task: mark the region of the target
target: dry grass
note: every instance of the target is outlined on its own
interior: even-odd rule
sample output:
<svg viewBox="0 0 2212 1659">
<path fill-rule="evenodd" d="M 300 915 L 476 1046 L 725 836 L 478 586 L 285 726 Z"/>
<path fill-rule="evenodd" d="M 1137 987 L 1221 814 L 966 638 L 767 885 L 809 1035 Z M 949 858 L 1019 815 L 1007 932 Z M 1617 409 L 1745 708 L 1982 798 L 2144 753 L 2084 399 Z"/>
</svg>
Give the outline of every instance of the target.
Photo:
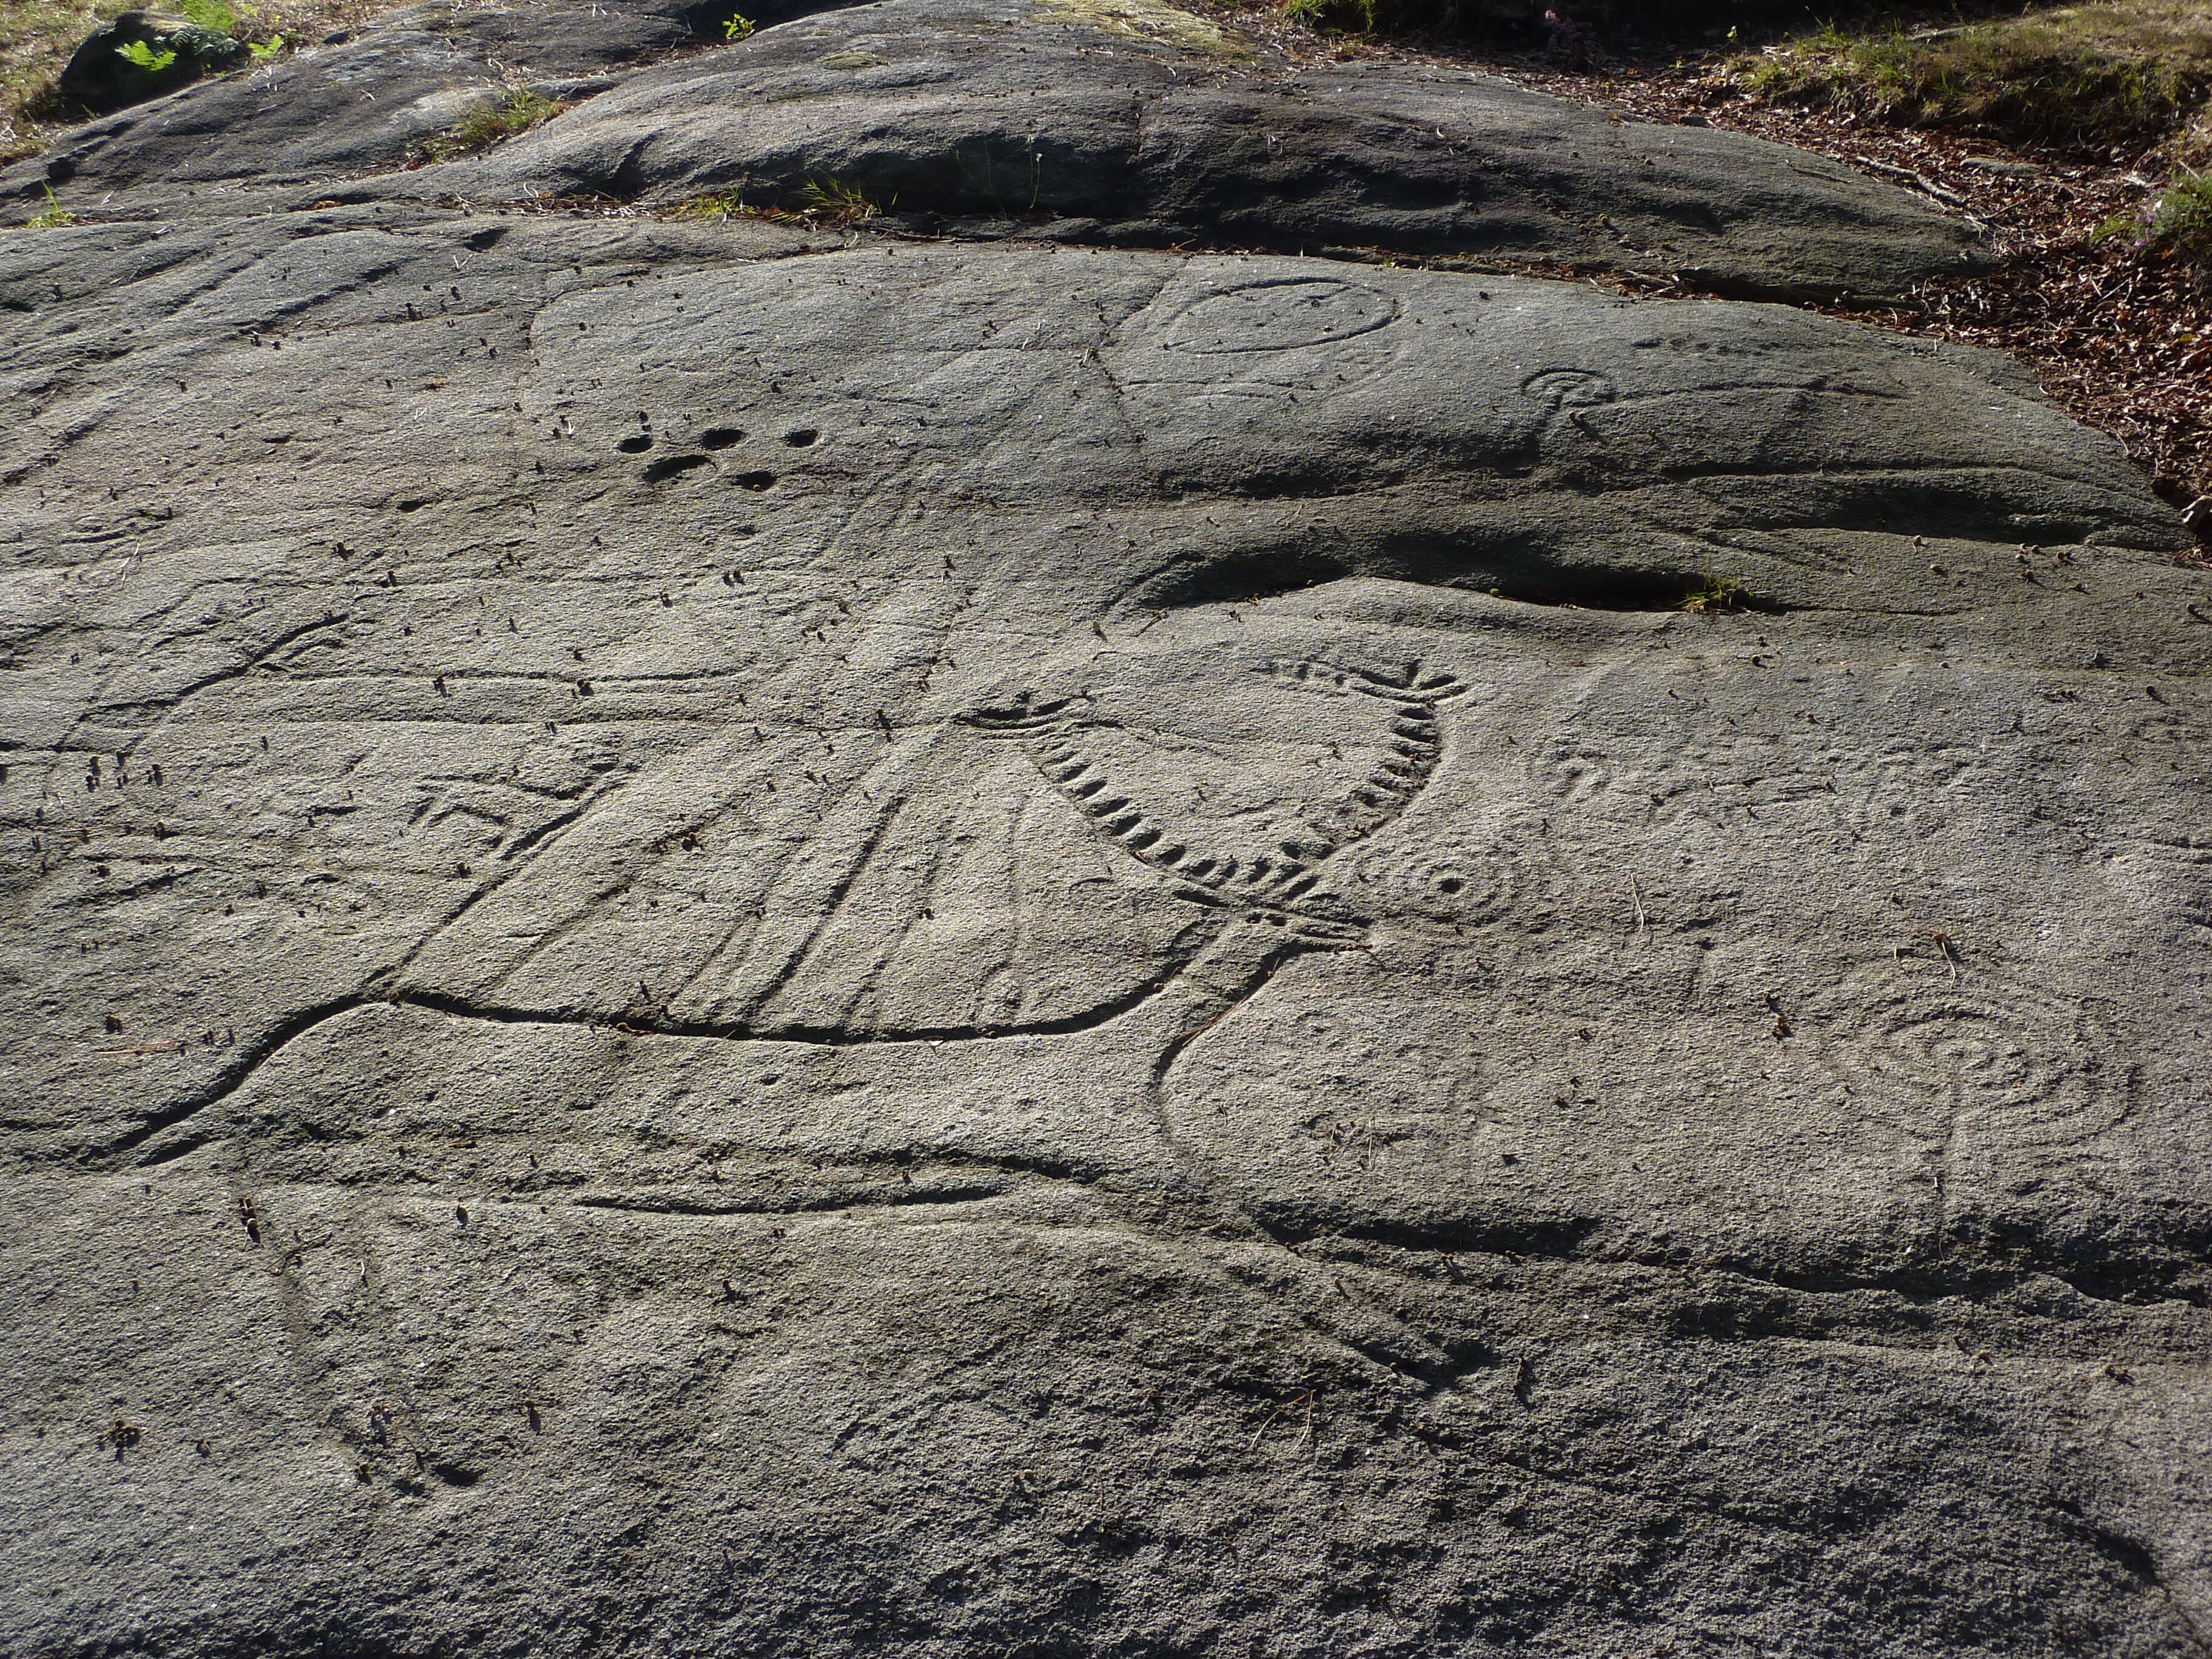
<svg viewBox="0 0 2212 1659">
<path fill-rule="evenodd" d="M 1985 130 L 2011 141 L 2090 151 L 2160 143 L 2180 133 L 2212 90 L 2212 9 L 2198 0 L 2099 0 L 2009 17 L 1909 32 L 1899 27 L 1852 34 L 1832 27 L 1738 60 L 1732 67 L 1747 87 L 1767 98 L 1836 107 L 1899 125 Z"/>
<path fill-rule="evenodd" d="M 1734 613 L 1753 608 L 1743 583 L 1736 578 L 1716 575 L 1704 575 L 1696 581 L 1676 608 L 1687 614 L 1704 615 Z"/>
<path fill-rule="evenodd" d="M 741 218 L 778 223 L 801 228 L 844 228 L 882 216 L 896 203 L 879 204 L 861 187 L 833 177 L 811 179 L 796 192 L 799 206 L 791 209 L 775 203 L 746 204 L 740 187 L 700 194 L 648 209 L 653 216 L 678 221 L 721 221 Z"/>
<path fill-rule="evenodd" d="M 0 164 L 43 149 L 58 130 L 84 118 L 86 112 L 63 106 L 54 96 L 54 82 L 82 38 L 132 6 L 130 0 L 0 0 Z M 252 6 L 234 0 L 237 38 L 265 45 L 281 36 L 289 46 L 313 41 L 337 28 L 351 27 L 387 7 L 390 0 L 268 0 Z M 146 4 L 141 0 L 135 9 L 176 12 L 176 4 Z"/>
<path fill-rule="evenodd" d="M 70 3 L 68 0 L 0 0 L 0 161 L 10 161 L 43 147 L 47 124 L 30 113 L 45 101 L 53 82 L 79 40 L 124 8 L 121 4 Z"/>
<path fill-rule="evenodd" d="M 2212 173 L 2185 170 L 2176 174 L 2163 189 L 2150 196 L 2137 213 L 2116 216 L 2103 227 L 2105 235 L 2123 238 L 2137 255 L 2212 271 Z"/>
<path fill-rule="evenodd" d="M 451 129 L 416 143 L 410 155 L 410 165 L 416 166 L 441 162 L 481 151 L 533 128 L 569 106 L 526 89 L 512 88 L 473 109 Z"/>
<path fill-rule="evenodd" d="M 2108 221 L 2101 229 L 2145 258 L 2212 272 L 2212 8 L 2201 0 L 2095 0 L 2003 18 L 1911 31 L 1897 27 L 1854 36 L 1833 27 L 1732 59 L 1723 70 L 1737 84 L 1771 103 L 1813 107 L 1889 125 L 1979 136 L 2050 154 L 2105 160 L 2166 178 L 2136 210 Z"/>
</svg>

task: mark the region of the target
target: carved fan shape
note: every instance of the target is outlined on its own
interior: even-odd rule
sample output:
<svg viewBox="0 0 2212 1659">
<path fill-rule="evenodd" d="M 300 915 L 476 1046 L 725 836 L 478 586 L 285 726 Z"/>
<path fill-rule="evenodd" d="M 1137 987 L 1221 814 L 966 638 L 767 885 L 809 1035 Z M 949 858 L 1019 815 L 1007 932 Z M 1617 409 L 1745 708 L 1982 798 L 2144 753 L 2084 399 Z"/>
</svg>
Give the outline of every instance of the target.
<svg viewBox="0 0 2212 1659">
<path fill-rule="evenodd" d="M 1111 665 L 1110 683 L 1052 696 L 1024 693 L 933 729 L 884 736 L 833 776 L 791 755 L 713 750 L 730 765 L 718 805 L 699 800 L 700 757 L 614 790 L 423 948 L 407 988 L 482 1007 L 553 1018 L 623 1019 L 715 1034 L 834 1041 L 1078 1030 L 1109 1018 L 1158 990 L 1242 915 L 1262 915 L 1315 942 L 1356 940 L 1364 921 L 1324 892 L 1318 872 L 1330 857 L 1395 819 L 1423 787 L 1443 753 L 1437 704 L 1458 688 L 1446 678 L 1303 661 L 1235 663 L 1217 645 L 1133 653 Z"/>
<path fill-rule="evenodd" d="M 671 1002 L 672 1015 L 769 1033 L 939 1034 L 1063 1029 L 1129 1002 L 1168 978 L 1218 932 L 1218 920 L 1173 902 L 1146 872 L 1122 866 L 1042 792 L 1022 758 L 955 726 L 883 767 L 834 805 L 766 893 L 757 925 L 740 930 Z"/>
</svg>

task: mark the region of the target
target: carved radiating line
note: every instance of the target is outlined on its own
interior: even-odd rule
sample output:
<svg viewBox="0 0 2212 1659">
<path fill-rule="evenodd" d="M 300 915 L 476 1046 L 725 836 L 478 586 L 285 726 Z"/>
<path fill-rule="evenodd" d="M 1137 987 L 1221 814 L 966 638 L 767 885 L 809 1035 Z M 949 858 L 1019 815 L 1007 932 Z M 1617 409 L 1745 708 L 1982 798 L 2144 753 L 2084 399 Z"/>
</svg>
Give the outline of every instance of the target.
<svg viewBox="0 0 2212 1659">
<path fill-rule="evenodd" d="M 786 948 L 782 963 L 771 969 L 765 984 L 744 1004 L 748 1013 L 757 1013 L 793 981 L 823 939 L 849 895 L 907 804 L 903 798 L 887 793 L 875 812 L 867 833 L 836 880 L 799 942 Z M 757 949 L 770 931 L 766 922 L 754 931 L 752 949 Z"/>
<path fill-rule="evenodd" d="M 1359 943 L 1368 919 L 1316 913 L 1300 903 L 1319 882 L 1318 867 L 1346 843 L 1370 836 L 1403 813 L 1431 779 L 1443 752 L 1438 706 L 1465 689 L 1449 675 L 1422 674 L 1415 664 L 1397 673 L 1311 662 L 1268 665 L 1264 671 L 1303 690 L 1379 697 L 1392 707 L 1390 754 L 1355 791 L 1370 807 L 1339 841 L 1310 840 L 1239 860 L 1200 856 L 1109 786 L 1100 768 L 1080 752 L 1079 699 L 977 712 L 962 723 L 1019 741 L 1042 778 L 1098 839 L 1172 880 L 1175 897 L 1239 917 L 1269 941 L 1256 952 L 1239 945 L 1247 969 L 1234 988 L 1194 985 L 1210 1014 L 1204 1022 L 1178 1031 L 1149 1069 L 1153 1088 L 1189 1042 L 1239 1006 L 1284 963 L 1304 951 Z M 166 1161 L 216 1132 L 187 1133 L 182 1144 L 166 1134 L 239 1093 L 276 1054 L 331 1021 L 383 1001 L 455 1017 L 527 1025 L 611 1027 L 617 1022 L 578 1011 L 510 1007 L 421 989 L 364 989 L 285 1020 L 193 1095 L 165 1108 L 95 1151 L 94 1158 Z M 632 1010 L 621 1024 L 644 1035 L 839 1048 L 1080 1035 L 1135 1014 L 1184 978 L 1192 959 L 1182 958 L 1116 998 L 1060 1019 L 1026 1022 L 1007 1030 L 974 1022 L 893 1034 L 831 1026 L 757 1028 L 745 1019 L 690 1022 Z M 745 1009 L 756 1015 L 802 967 L 897 817 L 900 798 L 886 797 L 829 895 Z M 1222 933 L 1198 957 L 1235 936 Z M 389 986 L 396 968 L 371 979 Z M 576 814 L 553 828 L 556 837 Z"/>
</svg>

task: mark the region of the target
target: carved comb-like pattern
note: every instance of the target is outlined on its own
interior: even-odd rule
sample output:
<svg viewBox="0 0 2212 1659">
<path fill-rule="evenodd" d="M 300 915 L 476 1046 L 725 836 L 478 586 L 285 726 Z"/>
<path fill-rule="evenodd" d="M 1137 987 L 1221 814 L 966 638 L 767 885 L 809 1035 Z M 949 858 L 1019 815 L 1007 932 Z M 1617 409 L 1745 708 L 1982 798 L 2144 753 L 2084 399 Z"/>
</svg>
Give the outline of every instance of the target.
<svg viewBox="0 0 2212 1659">
<path fill-rule="evenodd" d="M 1032 753 L 1041 772 L 1090 823 L 1095 831 L 1131 857 L 1210 896 L 1240 904 L 1287 905 L 1310 890 L 1318 879 L 1311 867 L 1334 849 L 1334 842 L 1282 840 L 1272 850 L 1239 856 L 1197 851 L 1111 783 L 1106 771 L 1083 751 L 1079 731 L 1034 744 Z"/>
<path fill-rule="evenodd" d="M 1339 807 L 1331 827 L 1337 846 L 1367 837 L 1401 816 L 1431 779 L 1442 757 L 1443 736 L 1437 706 L 1466 690 L 1465 684 L 1449 673 L 1425 670 L 1412 662 L 1395 671 L 1345 665 L 1318 659 L 1268 662 L 1260 672 L 1305 690 L 1358 695 L 1380 699 L 1392 706 L 1390 753 L 1382 757 L 1366 778 L 1353 787 Z"/>
<path fill-rule="evenodd" d="M 1355 693 L 1433 705 L 1465 691 L 1464 683 L 1448 672 L 1425 670 L 1417 662 L 1406 664 L 1395 670 L 1341 665 L 1320 659 L 1271 659 L 1256 671 L 1302 690 L 1325 694 Z"/>
<path fill-rule="evenodd" d="M 1022 738 L 1039 771 L 1103 842 L 1175 881 L 1184 897 L 1259 913 L 1281 912 L 1328 932 L 1346 920 L 1300 911 L 1322 879 L 1317 866 L 1343 848 L 1372 836 L 1403 814 L 1432 777 L 1443 752 L 1439 704 L 1466 690 L 1457 678 L 1410 664 L 1394 669 L 1302 659 L 1265 663 L 1255 672 L 1287 691 L 1346 698 L 1342 742 L 1328 740 L 1313 764 L 1338 767 L 1348 773 L 1340 789 L 1255 833 L 1249 808 L 1234 822 L 1208 821 L 1203 797 L 1172 799 L 1173 757 L 1168 750 L 1133 757 L 1127 729 L 1093 723 L 1089 699 L 1046 699 L 1027 693 L 964 717 L 975 728 Z"/>
</svg>

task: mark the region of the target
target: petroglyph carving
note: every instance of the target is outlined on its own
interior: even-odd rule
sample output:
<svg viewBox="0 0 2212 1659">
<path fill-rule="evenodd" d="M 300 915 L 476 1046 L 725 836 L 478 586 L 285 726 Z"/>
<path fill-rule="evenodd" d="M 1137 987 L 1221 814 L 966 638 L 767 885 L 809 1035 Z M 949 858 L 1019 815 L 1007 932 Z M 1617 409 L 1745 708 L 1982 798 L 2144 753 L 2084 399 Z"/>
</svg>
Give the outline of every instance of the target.
<svg viewBox="0 0 2212 1659">
<path fill-rule="evenodd" d="M 1911 958 L 1888 960 L 1845 981 L 1818 1009 L 1814 1020 L 1827 1034 L 1826 1063 L 1856 1091 L 1900 1110 L 1907 1127 L 1938 1141 L 1965 1134 L 2000 1147 L 2020 1147 L 2079 1142 L 2115 1125 L 2126 1112 L 2131 1087 L 2130 1071 L 2111 1055 L 2108 1039 L 2091 1008 L 2009 979 L 1969 969 L 1953 979 L 1956 963 L 1948 939 L 1938 939 Z"/>
<path fill-rule="evenodd" d="M 1240 283 L 1201 298 L 1181 312 L 1159 343 L 1165 349 L 1200 356 L 1277 351 L 1340 341 L 1382 329 L 1395 319 L 1399 309 L 1395 299 L 1364 286 L 1329 278 L 1300 277 Z"/>
<path fill-rule="evenodd" d="M 1236 985 L 1289 951 L 1357 945 L 1370 921 L 1374 883 L 1329 862 L 1395 823 L 1421 793 L 1443 758 L 1443 708 L 1465 689 L 1449 672 L 1271 657 L 1244 661 L 1201 641 L 1130 651 L 1096 687 L 994 698 L 941 725 L 848 740 L 842 757 L 787 744 L 761 750 L 734 742 L 696 756 L 695 765 L 730 764 L 725 803 L 675 811 L 672 774 L 620 778 L 530 842 L 475 900 L 414 953 L 398 993 L 456 1009 L 552 1022 L 611 1021 L 693 1036 L 845 1043 L 1073 1031 L 1113 1018 L 1154 994 L 1201 955 L 1251 926 L 1265 930 L 1266 947 L 1234 945 Z"/>
<path fill-rule="evenodd" d="M 1614 401 L 1620 394 L 1612 377 L 1595 371 L 1578 369 L 1553 369 L 1533 374 L 1522 383 L 1522 392 L 1547 404 L 1553 411 L 1595 406 Z"/>
<path fill-rule="evenodd" d="M 1395 672 L 1302 660 L 1264 663 L 1256 671 L 1266 682 L 1298 692 L 1355 699 L 1311 758 L 1315 772 L 1328 781 L 1322 793 L 1287 810 L 1264 811 L 1255 830 L 1252 804 L 1237 803 L 1235 776 L 1217 779 L 1220 798 L 1207 793 L 1202 750 L 1235 761 L 1234 746 L 1160 732 L 1143 736 L 1121 723 L 1088 720 L 1089 698 L 1020 699 L 1007 708 L 979 710 L 970 719 L 978 729 L 1020 738 L 1039 771 L 1104 841 L 1144 866 L 1174 878 L 1176 896 L 1249 913 L 1280 913 L 1303 937 L 1335 944 L 1356 939 L 1362 919 L 1338 914 L 1341 903 L 1326 889 L 1321 864 L 1347 845 L 1366 839 L 1401 815 L 1432 775 L 1443 750 L 1438 706 L 1462 689 L 1456 678 L 1411 665 Z M 1268 741 L 1263 731 L 1249 727 L 1238 736 L 1247 744 Z"/>
<path fill-rule="evenodd" d="M 2136 836 L 2118 844 L 2107 853 L 2107 866 L 2127 894 L 2172 920 L 2187 938 L 2200 945 L 2212 945 L 2212 838 L 2169 834 Z"/>
</svg>

